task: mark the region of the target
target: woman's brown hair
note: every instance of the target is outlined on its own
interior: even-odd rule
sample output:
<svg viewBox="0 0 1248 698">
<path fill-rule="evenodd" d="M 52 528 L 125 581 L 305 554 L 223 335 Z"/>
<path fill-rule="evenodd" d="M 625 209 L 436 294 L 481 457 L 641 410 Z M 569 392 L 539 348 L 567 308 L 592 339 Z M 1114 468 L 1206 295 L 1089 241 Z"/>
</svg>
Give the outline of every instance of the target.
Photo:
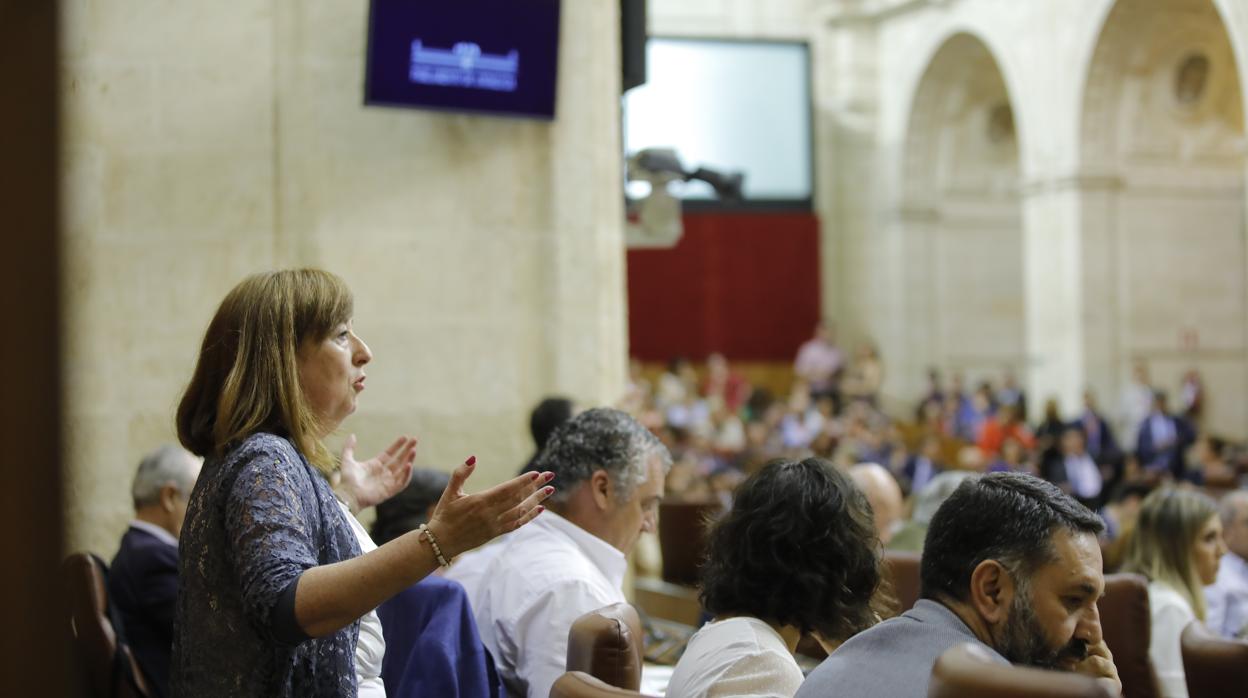
<svg viewBox="0 0 1248 698">
<path fill-rule="evenodd" d="M 879 593 L 883 576 L 870 503 L 852 481 L 829 462 L 815 457 L 799 461 L 780 459 L 770 461 L 735 490 L 733 508 L 708 531 L 705 559 L 700 569 L 702 607 L 718 618 L 745 615 L 796 628 L 803 633 L 817 632 L 825 642 L 842 641 L 874 624 L 889 599 Z"/>
<path fill-rule="evenodd" d="M 271 432 L 290 438 L 309 462 L 328 477 L 336 468 L 336 460 L 320 440 L 321 428 L 300 384 L 297 357 L 303 343 L 324 341 L 339 324 L 347 322 L 353 314 L 353 298 L 345 283 L 338 277 L 322 270 L 300 269 L 262 273 L 248 277 L 232 289 L 220 305 L 205 334 L 194 373 L 177 409 L 177 426 L 180 442 L 191 452 L 204 457 L 221 456 L 234 444 L 257 432 Z"/>
</svg>

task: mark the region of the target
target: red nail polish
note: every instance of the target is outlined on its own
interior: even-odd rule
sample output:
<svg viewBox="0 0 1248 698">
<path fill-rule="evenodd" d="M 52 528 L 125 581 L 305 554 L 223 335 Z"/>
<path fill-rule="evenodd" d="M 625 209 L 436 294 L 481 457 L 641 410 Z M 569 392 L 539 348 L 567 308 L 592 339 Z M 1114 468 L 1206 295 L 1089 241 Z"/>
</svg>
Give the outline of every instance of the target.
<svg viewBox="0 0 1248 698">
<path fill-rule="evenodd" d="M 539 514 L 543 512 L 545 509 L 545 507 L 543 506 L 539 506 L 538 505 L 537 510 Z"/>
<path fill-rule="evenodd" d="M 547 472 L 545 475 L 545 481 L 548 482 L 554 479 L 555 475 L 553 472 Z"/>
<path fill-rule="evenodd" d="M 551 487 L 546 487 L 545 490 L 545 494 L 548 495 L 553 494 L 555 488 Z"/>
<path fill-rule="evenodd" d="M 532 472 L 529 477 L 530 481 L 537 480 L 540 475 L 540 474 L 536 472 Z"/>
<path fill-rule="evenodd" d="M 476 459 L 475 454 L 474 456 L 470 456 L 466 461 L 466 465 L 471 466 L 475 465 L 476 461 Z"/>
</svg>

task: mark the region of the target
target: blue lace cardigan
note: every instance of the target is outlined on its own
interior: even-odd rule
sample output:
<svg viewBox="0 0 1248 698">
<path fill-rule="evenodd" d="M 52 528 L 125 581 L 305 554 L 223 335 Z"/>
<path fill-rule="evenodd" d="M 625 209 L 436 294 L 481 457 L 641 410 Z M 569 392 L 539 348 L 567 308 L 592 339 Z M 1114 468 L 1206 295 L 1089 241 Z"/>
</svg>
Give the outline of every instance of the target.
<svg viewBox="0 0 1248 698">
<path fill-rule="evenodd" d="M 308 639 L 293 624 L 293 585 L 303 570 L 360 555 L 359 545 L 326 480 L 303 458 L 290 441 L 270 433 L 253 434 L 222 458 L 207 459 L 191 496 L 180 540 L 179 584 L 172 660 L 171 695 L 190 698 L 239 697 L 336 697 L 357 695 L 354 662 L 359 622 L 322 638 Z"/>
</svg>

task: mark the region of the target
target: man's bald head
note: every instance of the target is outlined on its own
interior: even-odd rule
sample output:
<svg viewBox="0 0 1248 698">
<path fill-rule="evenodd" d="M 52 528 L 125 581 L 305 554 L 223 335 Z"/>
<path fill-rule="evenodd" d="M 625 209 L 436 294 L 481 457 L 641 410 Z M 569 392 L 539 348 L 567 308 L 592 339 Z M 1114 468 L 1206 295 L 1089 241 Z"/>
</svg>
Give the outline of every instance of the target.
<svg viewBox="0 0 1248 698">
<path fill-rule="evenodd" d="M 903 498 L 900 486 L 890 472 L 880 465 L 873 463 L 861 463 L 850 468 L 850 477 L 867 498 L 873 510 L 876 531 L 882 543 L 887 545 L 902 517 Z"/>
</svg>

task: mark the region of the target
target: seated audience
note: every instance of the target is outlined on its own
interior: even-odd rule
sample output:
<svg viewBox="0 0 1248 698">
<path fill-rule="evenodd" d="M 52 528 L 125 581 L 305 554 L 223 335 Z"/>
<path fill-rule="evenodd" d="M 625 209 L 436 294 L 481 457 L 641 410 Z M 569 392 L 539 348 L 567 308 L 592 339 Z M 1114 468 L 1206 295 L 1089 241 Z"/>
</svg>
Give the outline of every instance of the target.
<svg viewBox="0 0 1248 698">
<path fill-rule="evenodd" d="M 1020 420 L 1026 422 L 1028 413 L 1026 393 L 1018 383 L 1016 374 L 1013 370 L 1007 368 L 1004 374 L 1002 387 L 996 392 L 996 400 L 998 404 L 1003 406 L 1008 405 L 1012 407 Z"/>
<path fill-rule="evenodd" d="M 1083 432 L 1078 426 L 1069 426 L 1061 433 L 1058 454 L 1045 462 L 1042 473 L 1045 479 L 1056 484 L 1063 490 L 1094 511 L 1098 509 L 1104 500 L 1106 475 L 1086 450 Z"/>
<path fill-rule="evenodd" d="M 1202 485 L 1210 490 L 1225 490 L 1235 487 L 1236 474 L 1235 468 L 1227 462 L 1225 455 L 1227 450 L 1226 443 L 1220 438 L 1205 434 L 1197 439 L 1192 450 L 1193 466 L 1186 473 L 1186 479 L 1198 485 Z"/>
<path fill-rule="evenodd" d="M 832 424 L 840 426 L 834 448 L 817 454 L 822 455 L 830 452 L 832 462 L 844 468 L 848 468 L 857 463 L 866 462 L 892 463 L 893 450 L 898 450 L 899 461 L 896 467 L 900 469 L 900 458 L 902 454 L 893 440 L 895 436 L 888 427 L 888 420 L 865 402 L 857 401 L 847 405 L 843 418 L 839 420 L 833 419 Z"/>
<path fill-rule="evenodd" d="M 555 680 L 565 671 L 568 630 L 579 615 L 625 600 L 622 589 L 628 556 L 642 532 L 655 530 L 658 504 L 662 497 L 669 455 L 657 438 L 624 412 L 596 407 L 578 415 L 555 431 L 538 461 L 540 467 L 555 473 L 559 489 L 549 501 L 547 513 L 511 536 L 491 562 L 476 589 L 469 591 L 482 639 L 495 658 L 510 694 L 546 698 Z"/>
<path fill-rule="evenodd" d="M 696 396 L 697 377 L 696 372 L 689 360 L 684 357 L 674 357 L 669 361 L 667 369 L 659 378 L 655 395 L 657 406 L 660 410 L 665 411 L 670 407 L 684 403 L 688 398 Z"/>
<path fill-rule="evenodd" d="M 779 427 L 784 446 L 789 449 L 807 449 L 825 427 L 825 414 L 816 405 L 807 392 L 795 386 L 787 404 L 788 409 L 781 420 Z"/>
<path fill-rule="evenodd" d="M 927 372 L 927 390 L 916 406 L 915 415 L 916 421 L 921 422 L 925 421 L 925 416 L 932 407 L 940 409 L 944 406 L 946 395 L 942 387 L 939 369 L 930 366 Z"/>
<path fill-rule="evenodd" d="M 1045 401 L 1043 418 L 1034 431 L 1036 448 L 1040 453 L 1040 457 L 1042 461 L 1057 457 L 1060 453 L 1060 440 L 1068 425 L 1061 419 L 1056 398 L 1050 398 Z"/>
<path fill-rule="evenodd" d="M 949 388 L 946 394 L 946 400 L 950 397 L 957 399 L 960 403 L 968 401 L 965 376 L 962 371 L 956 370 L 951 375 Z"/>
<path fill-rule="evenodd" d="M 870 605 L 881 577 L 869 504 L 853 484 L 827 461 L 811 458 L 800 461 L 774 460 L 738 488 L 733 509 L 709 531 L 706 561 L 701 571 L 701 602 L 713 619 L 694 634 L 672 675 L 666 694 L 681 698 L 704 698 L 710 696 L 793 696 L 804 677 L 792 654 L 801 636 L 810 633 L 819 641 L 840 641 L 873 624 L 876 616 Z"/>
<path fill-rule="evenodd" d="M 1205 398 L 1205 392 L 1202 379 L 1198 370 L 1191 368 L 1184 373 L 1179 395 L 1180 399 L 1180 412 L 1183 418 L 1192 424 L 1200 424 L 1203 413 Z"/>
<path fill-rule="evenodd" d="M 633 414 L 639 414 L 647 407 L 647 403 L 652 399 L 652 387 L 650 381 L 644 376 L 644 366 L 639 359 L 631 358 L 629 362 L 628 375 L 628 380 L 625 393 L 619 405 L 620 409 Z"/>
<path fill-rule="evenodd" d="M 744 405 L 749 396 L 750 386 L 744 377 L 731 369 L 726 358 L 721 353 L 712 353 L 707 357 L 706 368 L 707 374 L 701 388 L 701 395 L 710 402 L 712 410 L 724 408 L 729 413 L 737 413 Z"/>
<path fill-rule="evenodd" d="M 420 698 L 424 696 L 459 696 L 465 698 L 495 698 L 506 694 L 491 656 L 481 641 L 467 594 L 458 582 L 430 575 L 381 604 L 377 609 L 385 644 L 381 675 L 388 698 Z M 449 474 L 437 470 L 421 469 L 413 471 L 411 482 L 403 491 L 376 507 L 376 519 L 371 529 L 371 536 L 376 545 L 383 545 L 427 523 L 449 482 Z"/>
<path fill-rule="evenodd" d="M 1227 552 L 1221 560 L 1215 583 L 1205 589 L 1207 604 L 1207 626 L 1227 639 L 1248 639 L 1248 491 L 1238 490 L 1225 496 L 1220 503 L 1219 509 Z"/>
<path fill-rule="evenodd" d="M 780 435 L 777 430 L 772 428 L 765 417 L 745 423 L 745 430 L 746 443 L 744 449 L 733 459 L 738 469 L 748 474 L 755 472 L 764 464 L 781 452 L 782 448 Z"/>
<path fill-rule="evenodd" d="M 711 451 L 722 465 L 731 464 L 734 460 L 736 455 L 745 449 L 747 441 L 745 424 L 737 415 L 735 411 L 730 411 L 725 407 L 720 406 L 713 411 L 711 417 L 714 430 L 709 439 Z"/>
<path fill-rule="evenodd" d="M 1121 459 L 1122 454 L 1110 424 L 1098 410 L 1094 393 L 1085 390 L 1084 397 L 1084 409 L 1074 423 L 1083 429 L 1085 437 L 1085 448 L 1097 463 L 1103 465 L 1114 465 Z"/>
<path fill-rule="evenodd" d="M 992 473 L 963 482 L 938 510 L 929 526 L 921 568 L 921 598 L 911 610 L 855 635 L 833 652 L 808 678 L 796 695 L 800 698 L 835 696 L 839 698 L 875 697 L 918 698 L 926 696 L 933 663 L 945 650 L 965 642 L 980 643 L 997 661 L 1075 671 L 1105 680 L 1116 692 L 1122 690 L 1110 652 L 1104 642 L 1096 603 L 1104 587 L 1097 536 L 1103 528 L 1099 518 L 1050 483 L 1026 474 Z"/>
<path fill-rule="evenodd" d="M 1155 391 L 1152 410 L 1139 426 L 1137 439 L 1136 454 L 1143 470 L 1154 478 L 1163 479 L 1182 479 L 1185 471 L 1183 457 L 1185 450 L 1195 440 L 1187 421 L 1168 413 L 1166 394 L 1162 391 Z"/>
<path fill-rule="evenodd" d="M 947 410 L 945 401 L 937 402 L 928 401 L 920 405 L 916 423 L 921 432 L 947 436 L 952 436 L 954 427 L 953 422 L 953 416 L 957 410 L 950 406 Z M 946 398 L 948 402 L 952 403 L 953 399 Z"/>
<path fill-rule="evenodd" d="M 835 342 L 833 327 L 821 321 L 815 326 L 812 338 L 803 343 L 799 348 L 794 364 L 794 374 L 808 385 L 810 393 L 813 397 L 836 394 L 836 382 L 843 368 L 843 357 Z"/>
<path fill-rule="evenodd" d="M 863 493 L 870 504 L 873 514 L 873 522 L 877 536 L 882 544 L 887 546 L 900 523 L 903 515 L 904 504 L 901 490 L 896 480 L 883 466 L 873 463 L 861 463 L 850 468 L 849 474 L 853 482 Z"/>
<path fill-rule="evenodd" d="M 996 414 L 984 421 L 977 440 L 977 445 L 987 458 L 991 459 L 998 453 L 1002 443 L 1007 438 L 1013 438 L 1019 441 L 1025 448 L 1029 450 L 1035 447 L 1035 439 L 1026 425 L 1018 417 L 1013 405 L 1002 405 Z"/>
<path fill-rule="evenodd" d="M 131 489 L 135 515 L 121 541 L 120 548 L 112 562 L 108 579 L 109 598 L 120 614 L 126 639 L 149 685 L 156 696 L 169 695 L 169 677 L 178 582 L 178 540 L 187 508 L 187 501 L 201 467 L 201 460 L 177 446 L 165 444 L 140 461 Z"/>
<path fill-rule="evenodd" d="M 1003 440 L 998 455 L 989 465 L 986 472 L 1027 472 L 1035 475 L 1034 467 L 1028 459 L 1028 453 L 1021 443 L 1013 437 L 1008 437 Z"/>
<path fill-rule="evenodd" d="M 1141 474 L 1138 459 L 1121 448 L 1106 418 L 1098 411 L 1094 394 L 1085 391 L 1083 409 L 1070 423 L 1062 423 L 1056 404 L 1050 405 L 1044 430 L 1056 435 L 1049 458 L 1041 458 L 1038 441 L 1007 405 L 994 419 L 994 398 L 1017 405 L 1011 390 L 997 391 L 991 379 L 981 380 L 972 396 L 965 393 L 963 375 L 953 372 L 947 385 L 941 385 L 939 372 L 929 371 L 928 392 L 920 404 L 918 424 L 893 421 L 884 411 L 861 400 L 836 401 L 826 396 L 812 398 L 809 384 L 796 377 L 786 399 L 776 400 L 768 389 L 754 389 L 737 415 L 718 405 L 723 400 L 703 399 L 687 390 L 685 401 L 663 410 L 653 396 L 634 406 L 632 413 L 668 446 L 675 461 L 667 483 L 667 497 L 682 501 L 730 500 L 732 486 L 775 457 L 797 460 L 811 456 L 826 458 L 845 471 L 860 462 L 881 463 L 894 475 L 906 496 L 913 495 L 945 467 L 978 472 L 1021 472 L 1040 475 L 1073 493 L 1076 484 L 1083 488 L 1080 495 L 1091 508 L 1105 503 L 1124 486 L 1133 486 L 1132 502 L 1156 487 L 1161 477 Z M 1212 437 L 1200 440 L 1191 452 L 1193 464 L 1187 475 L 1215 495 L 1235 487 L 1237 458 Z M 1107 562 L 1120 563 L 1126 542 L 1117 533 L 1116 502 L 1102 511 L 1109 529 Z M 1061 450 L 1061 435 L 1075 427 L 1083 432 L 1081 454 L 1072 435 L 1067 438 L 1068 455 Z M 980 438 L 996 451 L 987 452 L 976 446 Z M 909 540 L 901 544 L 918 549 L 922 541 Z M 478 553 L 473 551 L 460 564 L 466 566 Z M 706 373 L 718 372 L 708 359 Z M 672 373 L 692 373 L 687 366 Z M 1095 480 L 1099 472 L 1100 485 L 1098 494 Z M 1086 468 L 1089 457 L 1096 469 Z"/>
<path fill-rule="evenodd" d="M 957 457 L 958 469 L 973 472 L 987 472 L 986 468 L 988 464 L 984 454 L 977 446 L 969 445 L 958 450 Z"/>
<path fill-rule="evenodd" d="M 1194 619 L 1205 620 L 1206 604 L 1203 587 L 1216 581 L 1220 557 L 1225 552 L 1221 521 L 1214 503 L 1207 496 L 1191 490 L 1166 487 L 1151 493 L 1142 503 L 1135 530 L 1129 543 L 1123 571 L 1141 574 L 1149 579 L 1148 589 L 1151 618 L 1150 657 L 1160 680 L 1162 695 L 1167 698 L 1186 697 L 1187 692 L 1179 638 L 1184 628 Z"/>
<path fill-rule="evenodd" d="M 912 494 L 923 490 L 929 482 L 946 469 L 942 461 L 942 450 L 943 442 L 940 436 L 936 434 L 929 434 L 924 436 L 921 442 L 919 452 L 907 459 L 899 479 L 903 490 Z"/>
<path fill-rule="evenodd" d="M 915 496 L 913 512 L 910 519 L 901 525 L 886 547 L 891 550 L 921 553 L 928 528 L 936 512 L 946 499 L 968 478 L 973 477 L 975 473 L 960 470 L 944 472 L 937 476 Z"/>
<path fill-rule="evenodd" d="M 981 387 L 974 391 L 969 398 L 958 387 L 946 397 L 949 416 L 948 434 L 963 441 L 976 442 L 985 423 L 993 412 L 991 393 L 987 388 Z M 960 376 L 955 374 L 955 386 L 961 386 Z"/>
<path fill-rule="evenodd" d="M 850 399 L 862 400 L 873 406 L 877 405 L 879 392 L 883 382 L 884 372 L 883 363 L 874 344 L 864 342 L 858 349 L 842 382 L 842 392 Z"/>
</svg>

